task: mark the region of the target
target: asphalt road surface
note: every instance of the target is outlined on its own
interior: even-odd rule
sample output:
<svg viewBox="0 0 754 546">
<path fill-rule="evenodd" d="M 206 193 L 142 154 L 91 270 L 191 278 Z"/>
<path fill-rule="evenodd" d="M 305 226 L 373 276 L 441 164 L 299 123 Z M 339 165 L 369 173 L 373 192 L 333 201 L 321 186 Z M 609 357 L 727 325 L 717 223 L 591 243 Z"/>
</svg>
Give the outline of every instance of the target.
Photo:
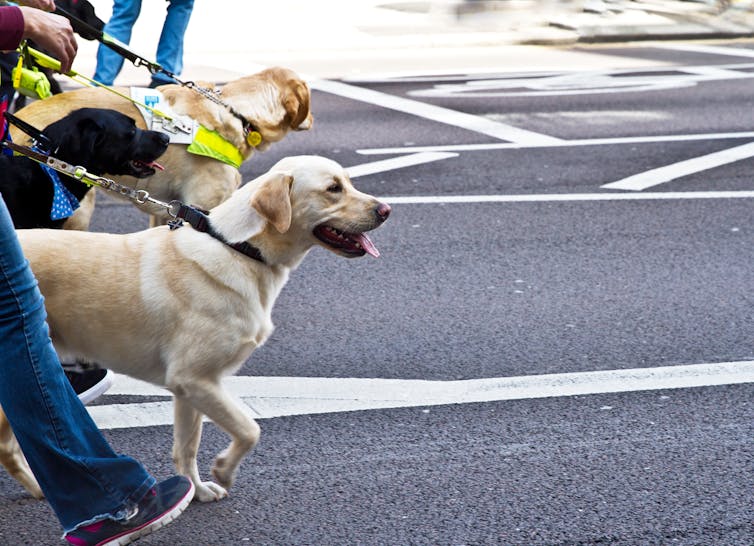
<svg viewBox="0 0 754 546">
<path fill-rule="evenodd" d="M 382 257 L 346 261 L 317 247 L 293 274 L 273 313 L 277 331 L 232 380 L 238 393 L 261 418 L 262 441 L 243 464 L 229 498 L 215 504 L 193 504 L 179 521 L 140 542 L 145 545 L 320 545 L 611 544 L 750 545 L 754 543 L 754 182 L 754 47 L 738 43 L 707 45 L 674 43 L 589 49 L 603 55 L 635 59 L 637 69 L 546 72 L 521 68 L 520 72 L 313 82 L 315 129 L 294 135 L 242 166 L 246 181 L 268 170 L 281 156 L 323 154 L 348 167 L 359 190 L 385 197 L 395 210 L 373 237 Z M 159 479 L 171 475 L 171 427 L 155 416 L 171 406 L 165 393 L 123 383 L 91 407 L 115 448 L 139 458 Z M 50 510 L 0 474 L 0 544 L 55 544 L 61 532 Z M 122 232 L 146 228 L 146 217 L 128 204 L 105 198 L 96 209 L 94 230 Z M 206 477 L 212 459 L 228 442 L 224 433 L 208 423 L 200 450 L 200 469 Z M 269 378 L 278 378 L 274 394 L 264 388 Z"/>
</svg>

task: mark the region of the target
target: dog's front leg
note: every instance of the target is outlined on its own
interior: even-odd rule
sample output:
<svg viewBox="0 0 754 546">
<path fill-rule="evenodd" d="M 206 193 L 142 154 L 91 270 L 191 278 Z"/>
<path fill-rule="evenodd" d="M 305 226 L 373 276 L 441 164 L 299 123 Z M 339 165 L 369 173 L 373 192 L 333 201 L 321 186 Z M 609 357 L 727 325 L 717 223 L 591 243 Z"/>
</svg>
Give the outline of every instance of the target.
<svg viewBox="0 0 754 546">
<path fill-rule="evenodd" d="M 44 495 L 26 460 L 14 435 L 7 419 L 1 408 L 0 411 L 0 463 L 4 466 L 11 476 L 17 480 L 35 499 L 43 499 Z"/>
<path fill-rule="evenodd" d="M 261 429 L 254 419 L 247 415 L 248 407 L 239 408 L 236 402 L 228 398 L 229 407 L 216 408 L 215 416 L 207 415 L 231 436 L 231 442 L 226 449 L 216 456 L 212 470 L 213 477 L 224 487 L 229 488 L 235 480 L 239 465 L 244 456 L 256 446 L 260 437 Z"/>
<path fill-rule="evenodd" d="M 194 498 L 202 502 L 216 501 L 226 497 L 228 493 L 222 486 L 210 481 L 202 482 L 198 471 L 197 454 L 202 432 L 202 414 L 193 408 L 190 402 L 182 397 L 176 396 L 174 400 L 174 433 L 173 460 L 178 473 L 189 477 L 195 485 L 196 490 Z"/>
<path fill-rule="evenodd" d="M 212 474 L 219 484 L 227 489 L 232 485 L 242 458 L 256 445 L 260 435 L 260 428 L 248 413 L 248 407 L 242 407 L 222 389 L 220 385 L 214 382 L 200 381 L 193 383 L 187 383 L 184 379 L 179 388 L 170 390 L 181 393 L 182 402 L 189 402 L 194 409 L 206 415 L 216 424 L 231 436 L 231 444 L 216 457 L 212 470 Z M 193 460 L 196 461 L 196 446 L 194 446 Z M 197 495 L 200 488 L 197 483 Z M 176 417 L 176 428 L 179 421 Z M 176 432 L 176 442 L 178 437 Z"/>
</svg>

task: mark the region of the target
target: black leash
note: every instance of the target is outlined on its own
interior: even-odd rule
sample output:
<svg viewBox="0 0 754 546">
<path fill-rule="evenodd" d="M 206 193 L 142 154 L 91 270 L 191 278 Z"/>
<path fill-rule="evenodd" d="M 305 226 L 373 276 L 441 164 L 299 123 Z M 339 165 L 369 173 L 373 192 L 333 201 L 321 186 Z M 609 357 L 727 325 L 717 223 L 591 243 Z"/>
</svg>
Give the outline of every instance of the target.
<svg viewBox="0 0 754 546">
<path fill-rule="evenodd" d="M 68 19 L 75 30 L 81 35 L 83 30 L 85 35 L 100 42 L 130 61 L 136 66 L 145 66 L 149 69 L 151 73 L 163 72 L 170 77 L 175 77 L 158 64 L 148 60 L 131 51 L 127 46 L 118 40 L 95 28 L 60 7 L 56 7 L 55 13 Z"/>
<path fill-rule="evenodd" d="M 8 123 L 17 127 L 32 138 L 38 148 L 43 152 L 52 153 L 52 143 L 48 137 L 40 130 L 9 112 L 4 112 L 3 115 L 8 122 Z"/>
</svg>

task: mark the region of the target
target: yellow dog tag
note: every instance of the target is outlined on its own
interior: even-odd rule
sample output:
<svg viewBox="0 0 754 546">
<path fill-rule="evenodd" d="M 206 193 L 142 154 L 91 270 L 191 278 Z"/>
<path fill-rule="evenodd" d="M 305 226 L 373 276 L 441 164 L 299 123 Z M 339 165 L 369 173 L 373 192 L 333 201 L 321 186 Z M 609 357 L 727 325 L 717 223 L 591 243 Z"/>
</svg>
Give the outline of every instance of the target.
<svg viewBox="0 0 754 546">
<path fill-rule="evenodd" d="M 258 146 L 262 141 L 262 137 L 260 133 L 256 131 L 251 131 L 247 134 L 246 139 L 247 143 L 252 147 Z"/>
</svg>

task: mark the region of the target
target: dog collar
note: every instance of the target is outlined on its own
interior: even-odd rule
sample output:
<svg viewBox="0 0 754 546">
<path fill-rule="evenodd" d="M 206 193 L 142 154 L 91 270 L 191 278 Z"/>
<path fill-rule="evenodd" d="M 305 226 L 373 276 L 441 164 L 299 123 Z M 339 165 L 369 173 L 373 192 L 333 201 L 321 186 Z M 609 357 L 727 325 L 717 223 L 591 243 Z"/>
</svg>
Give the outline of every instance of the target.
<svg viewBox="0 0 754 546">
<path fill-rule="evenodd" d="M 186 221 L 196 230 L 207 234 L 233 249 L 261 263 L 266 265 L 266 261 L 262 255 L 260 250 L 247 242 L 237 242 L 233 243 L 228 241 L 218 232 L 212 227 L 208 213 L 188 205 L 182 204 L 181 203 L 175 215 L 176 220 L 169 222 L 170 229 L 173 230 L 180 228 L 183 224 L 182 220 Z"/>
<path fill-rule="evenodd" d="M 220 99 L 222 93 L 222 89 L 217 89 L 204 96 L 212 101 L 225 106 L 231 114 L 241 122 L 245 139 L 248 145 L 254 148 L 260 145 L 263 139 L 261 133 L 255 125 L 241 114 L 234 108 Z"/>
</svg>

